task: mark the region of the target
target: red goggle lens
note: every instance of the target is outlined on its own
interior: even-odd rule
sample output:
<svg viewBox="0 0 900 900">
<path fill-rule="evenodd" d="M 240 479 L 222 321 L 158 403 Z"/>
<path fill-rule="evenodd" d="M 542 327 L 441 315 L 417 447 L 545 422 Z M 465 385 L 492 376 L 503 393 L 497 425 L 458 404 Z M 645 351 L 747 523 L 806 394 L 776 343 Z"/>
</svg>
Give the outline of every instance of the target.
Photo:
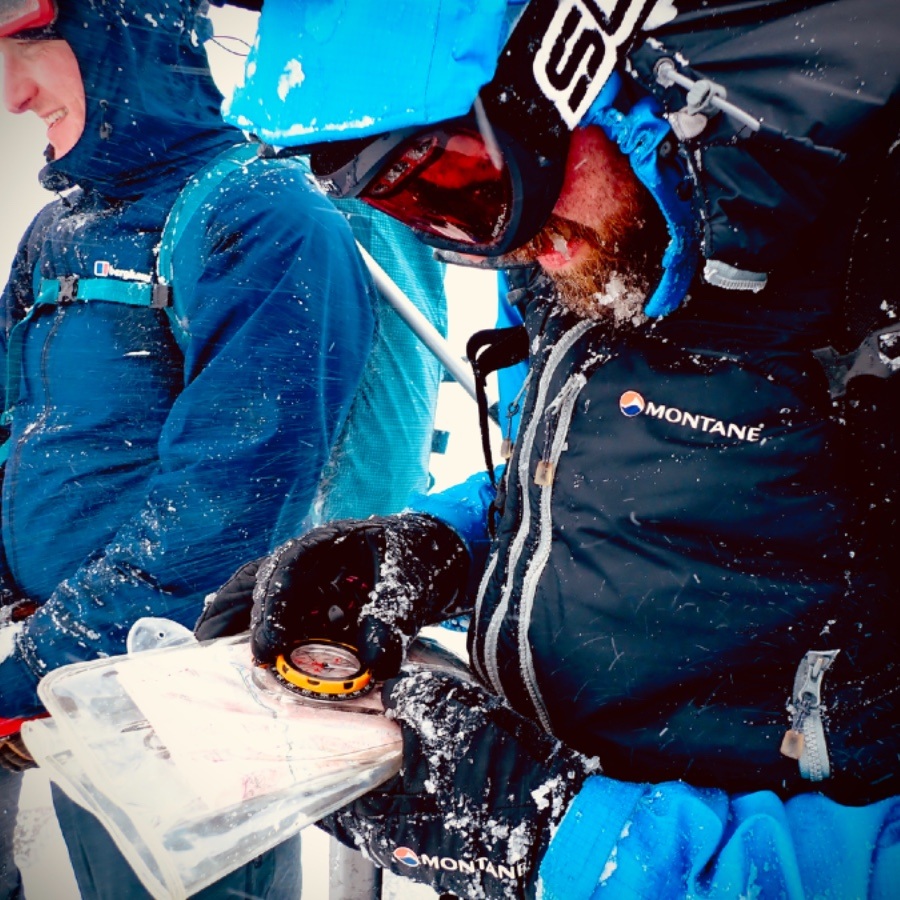
<svg viewBox="0 0 900 900">
<path fill-rule="evenodd" d="M 460 130 L 450 133 L 437 131 L 413 137 L 399 146 L 389 161 L 366 187 L 361 196 L 368 203 L 420 232 L 464 246 L 491 247 L 503 233 L 511 216 L 513 194 L 510 174 L 498 150 L 491 151 L 477 131 Z"/>
<path fill-rule="evenodd" d="M 56 14 L 55 4 L 50 0 L 0 0 L 0 37 L 10 37 L 21 31 L 32 29 L 41 28 L 50 24 L 54 21 Z"/>
</svg>

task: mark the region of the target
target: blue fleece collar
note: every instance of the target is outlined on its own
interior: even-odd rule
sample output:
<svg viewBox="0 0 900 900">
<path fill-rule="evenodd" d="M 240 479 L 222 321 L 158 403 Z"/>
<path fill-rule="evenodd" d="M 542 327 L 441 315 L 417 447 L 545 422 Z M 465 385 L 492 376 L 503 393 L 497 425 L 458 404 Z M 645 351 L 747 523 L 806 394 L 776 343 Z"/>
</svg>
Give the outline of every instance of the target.
<svg viewBox="0 0 900 900">
<path fill-rule="evenodd" d="M 673 150 L 664 160 L 660 154 L 660 146 L 671 133 L 668 123 L 662 118 L 661 109 L 655 99 L 649 96 L 641 99 L 623 113 L 612 105 L 620 91 L 621 79 L 615 72 L 581 122 L 582 126 L 598 125 L 629 159 L 632 169 L 654 198 L 665 220 L 670 240 L 662 259 L 663 273 L 657 286 L 643 310 L 650 317 L 662 317 L 677 308 L 685 298 L 699 261 L 699 245 L 696 233 L 696 218 L 690 201 L 679 196 L 677 188 L 686 177 Z"/>
</svg>

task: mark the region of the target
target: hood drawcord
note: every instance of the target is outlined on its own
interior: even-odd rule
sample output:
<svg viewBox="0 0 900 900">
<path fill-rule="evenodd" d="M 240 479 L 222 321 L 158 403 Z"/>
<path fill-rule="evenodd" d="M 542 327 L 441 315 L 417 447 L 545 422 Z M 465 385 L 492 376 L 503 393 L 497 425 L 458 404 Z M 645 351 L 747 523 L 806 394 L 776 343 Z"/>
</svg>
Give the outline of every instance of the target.
<svg viewBox="0 0 900 900">
<path fill-rule="evenodd" d="M 107 140 L 113 135 L 113 127 L 107 120 L 107 115 L 106 115 L 109 105 L 108 101 L 103 99 L 98 102 L 101 110 L 101 118 L 99 130 L 99 136 L 101 140 Z"/>
</svg>

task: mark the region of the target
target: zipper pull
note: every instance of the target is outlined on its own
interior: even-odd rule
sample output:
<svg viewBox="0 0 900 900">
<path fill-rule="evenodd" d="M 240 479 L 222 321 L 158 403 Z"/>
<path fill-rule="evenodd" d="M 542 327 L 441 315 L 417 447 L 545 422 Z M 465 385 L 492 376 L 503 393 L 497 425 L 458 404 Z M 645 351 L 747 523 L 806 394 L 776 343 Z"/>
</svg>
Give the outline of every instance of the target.
<svg viewBox="0 0 900 900">
<path fill-rule="evenodd" d="M 512 456 L 514 444 L 512 438 L 512 423 L 514 418 L 520 410 L 518 398 L 508 405 L 506 416 L 507 422 L 506 429 L 506 433 L 502 441 L 500 451 L 502 459 L 509 460 Z"/>
<path fill-rule="evenodd" d="M 780 751 L 784 756 L 798 760 L 801 776 L 811 781 L 820 781 L 830 776 L 830 767 L 822 717 L 825 707 L 821 701 L 824 674 L 832 664 L 840 650 L 808 651 L 798 667 L 794 682 L 793 694 L 786 708 L 791 715 L 791 724 L 782 741 Z"/>
<path fill-rule="evenodd" d="M 506 415 L 507 420 L 506 433 L 501 444 L 501 457 L 507 460 L 511 458 L 513 453 L 514 443 L 512 436 L 512 425 L 514 417 L 521 411 L 521 401 L 530 381 L 531 376 L 530 372 L 523 380 L 515 397 L 508 405 Z"/>
<path fill-rule="evenodd" d="M 805 743 L 803 733 L 792 722 L 792 727 L 786 731 L 781 744 L 780 749 L 781 754 L 792 759 L 799 760 L 803 753 Z"/>
<path fill-rule="evenodd" d="M 542 459 L 537 464 L 534 477 L 534 483 L 539 486 L 550 486 L 553 482 L 555 470 L 555 464 L 549 460 Z"/>
</svg>

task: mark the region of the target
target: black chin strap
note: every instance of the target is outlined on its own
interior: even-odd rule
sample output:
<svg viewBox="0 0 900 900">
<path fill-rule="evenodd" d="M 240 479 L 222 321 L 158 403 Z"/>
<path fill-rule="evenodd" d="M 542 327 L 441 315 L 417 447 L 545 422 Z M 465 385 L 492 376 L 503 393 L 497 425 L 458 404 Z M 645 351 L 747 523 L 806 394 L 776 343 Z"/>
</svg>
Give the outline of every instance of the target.
<svg viewBox="0 0 900 900">
<path fill-rule="evenodd" d="M 529 341 L 525 327 L 520 325 L 505 328 L 482 330 L 471 336 L 466 345 L 466 353 L 474 373 L 483 454 L 492 485 L 496 487 L 488 426 L 489 412 L 486 390 L 486 379 L 492 373 L 526 360 L 528 356 Z"/>
</svg>

